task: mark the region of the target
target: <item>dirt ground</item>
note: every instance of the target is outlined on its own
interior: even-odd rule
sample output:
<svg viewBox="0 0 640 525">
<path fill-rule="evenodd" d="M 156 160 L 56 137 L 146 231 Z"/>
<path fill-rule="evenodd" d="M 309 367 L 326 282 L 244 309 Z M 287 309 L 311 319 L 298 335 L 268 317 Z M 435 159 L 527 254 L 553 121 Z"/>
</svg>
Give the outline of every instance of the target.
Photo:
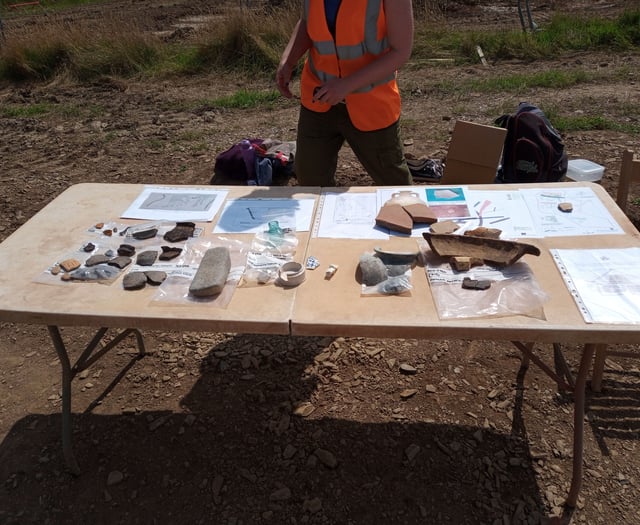
<svg viewBox="0 0 640 525">
<path fill-rule="evenodd" d="M 522 375 L 518 350 L 509 344 L 478 341 L 438 341 L 306 338 L 210 333 L 144 332 L 148 355 L 137 360 L 134 340 L 127 340 L 77 378 L 73 388 L 73 441 L 82 472 L 77 478 L 66 471 L 60 444 L 60 367 L 45 327 L 1 323 L 0 334 L 0 523 L 187 524 L 536 524 L 541 523 L 640 524 L 639 430 L 640 372 L 635 361 L 609 359 L 602 394 L 588 393 L 584 485 L 575 511 L 561 507 L 571 478 L 572 402 L 535 366 Z M 0 108 L 47 104 L 60 109 L 38 117 L 0 117 L 0 241 L 7 237 L 65 189 L 79 182 L 174 184 L 208 184 L 216 154 L 246 136 L 295 140 L 297 103 L 283 100 L 272 110 L 218 110 L 204 102 L 244 87 L 272 89 L 266 81 L 211 76 L 150 82 L 110 79 L 82 86 L 60 79 L 45 85 L 0 86 Z M 535 63 L 512 62 L 457 66 L 441 62 L 411 63 L 399 77 L 404 98 L 402 131 L 409 153 L 443 159 L 455 119 L 487 123 L 525 99 L 564 114 L 598 115 L 638 124 L 640 54 L 603 54 L 594 51 Z M 437 79 L 458 81 L 547 68 L 599 72 L 601 80 L 563 90 L 539 88 L 516 94 L 449 93 L 433 88 Z M 606 166 L 602 186 L 615 196 L 622 150 L 638 147 L 638 136 L 615 131 L 588 131 L 563 136 L 570 158 L 586 158 Z M 159 2 L 111 2 L 71 10 L 74 21 L 115 9 L 127 16 L 144 18 L 153 31 L 173 32 L 189 16 L 206 12 L 207 3 L 193 4 L 178 1 L 160 6 Z M 515 3 L 494 1 L 468 7 L 451 1 L 443 23 L 469 27 L 518 25 Z M 610 1 L 570 2 L 532 2 L 534 18 L 541 25 L 556 11 L 579 13 L 590 10 L 609 18 L 634 2 Z M 340 158 L 338 178 L 340 185 L 372 184 L 347 147 Z M 62 333 L 76 356 L 94 334 L 90 329 L 65 328 Z M 5 20 L 7 34 L 29 27 L 34 15 L 13 15 Z M 628 216 L 639 225 L 640 206 L 630 203 Z M 568 361 L 575 367 L 579 349 L 565 348 Z M 400 362 L 417 368 L 416 375 L 400 374 Z M 416 395 L 402 401 L 400 392 L 417 388 Z M 294 411 L 301 402 L 309 409 L 303 416 Z"/>
</svg>

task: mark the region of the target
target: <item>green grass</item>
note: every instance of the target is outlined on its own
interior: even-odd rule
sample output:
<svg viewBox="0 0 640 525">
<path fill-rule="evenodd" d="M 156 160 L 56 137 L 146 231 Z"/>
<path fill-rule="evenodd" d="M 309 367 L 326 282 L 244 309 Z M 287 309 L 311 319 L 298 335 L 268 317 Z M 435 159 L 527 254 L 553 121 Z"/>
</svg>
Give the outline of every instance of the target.
<svg viewBox="0 0 640 525">
<path fill-rule="evenodd" d="M 242 89 L 231 95 L 208 101 L 202 101 L 201 105 L 212 108 L 239 109 L 245 109 L 258 107 L 267 108 L 274 107 L 281 99 L 279 92 L 275 90 L 267 91 L 253 91 Z"/>
<path fill-rule="evenodd" d="M 16 48 L 8 45 L 0 48 L 0 79 L 18 82 L 29 80 L 41 81 L 52 78 L 63 69 L 64 64 L 68 58 L 66 45 L 60 40 L 52 40 L 40 42 L 35 41 L 30 44 Z"/>
<path fill-rule="evenodd" d="M 507 92 L 515 93 L 527 91 L 536 88 L 550 88 L 563 89 L 573 86 L 593 81 L 597 78 L 592 74 L 579 70 L 572 71 L 552 70 L 528 74 L 521 74 L 498 76 L 488 78 L 459 81 L 450 80 L 443 82 L 437 82 L 431 86 L 431 90 L 448 94 L 457 93 L 467 93 L 471 91 L 480 93 Z"/>
<path fill-rule="evenodd" d="M 210 144 L 207 135 L 205 132 L 186 131 L 181 133 L 177 136 L 177 143 L 186 143 L 186 147 L 193 153 L 202 153 L 210 150 Z M 180 147 L 184 147 L 181 144 Z"/>
<path fill-rule="evenodd" d="M 590 115 L 570 116 L 559 114 L 549 116 L 552 120 L 555 127 L 562 133 L 580 131 L 604 130 L 624 132 L 630 134 L 636 134 L 640 133 L 640 124 L 635 123 L 618 121 L 606 117 Z"/>
<path fill-rule="evenodd" d="M 147 147 L 152 150 L 160 150 L 164 148 L 164 142 L 158 139 L 147 139 L 146 142 Z"/>
<path fill-rule="evenodd" d="M 413 54 L 414 58 L 423 59 L 444 52 L 460 60 L 478 63 L 477 46 L 481 47 L 488 60 L 498 60 L 515 59 L 534 60 L 542 58 L 554 58 L 563 53 L 588 50 L 617 51 L 629 50 L 640 46 L 640 10 L 629 10 L 616 19 L 605 19 L 598 17 L 586 17 L 555 15 L 548 24 L 541 27 L 539 31 L 532 33 L 519 30 L 491 31 L 456 31 L 445 27 L 434 31 L 432 27 L 420 26 L 417 31 L 416 43 Z"/>
<path fill-rule="evenodd" d="M 0 107 L 0 116 L 6 118 L 30 118 L 42 116 L 51 113 L 53 105 L 46 103 L 34 103 L 36 104 L 22 105 L 7 105 Z"/>
<path fill-rule="evenodd" d="M 114 42 L 104 38 L 89 42 L 75 48 L 71 58 L 72 69 L 75 76 L 80 80 L 90 80 L 104 76 L 131 77 L 143 72 L 156 63 L 162 54 L 154 41 L 143 35 L 130 35 L 130 38 L 119 40 Z"/>
<path fill-rule="evenodd" d="M 104 107 L 97 105 L 56 104 L 48 103 L 14 104 L 6 104 L 0 108 L 0 117 L 11 118 L 21 118 L 38 117 L 48 115 L 57 115 L 68 118 L 95 118 L 104 114 Z"/>
</svg>

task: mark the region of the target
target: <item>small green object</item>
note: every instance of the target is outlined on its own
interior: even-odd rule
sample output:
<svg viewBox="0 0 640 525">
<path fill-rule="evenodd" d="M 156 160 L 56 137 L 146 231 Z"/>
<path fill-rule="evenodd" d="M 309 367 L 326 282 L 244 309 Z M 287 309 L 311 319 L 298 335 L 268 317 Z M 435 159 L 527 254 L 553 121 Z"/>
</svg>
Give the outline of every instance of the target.
<svg viewBox="0 0 640 525">
<path fill-rule="evenodd" d="M 270 221 L 268 224 L 268 233 L 271 235 L 277 235 L 281 236 L 284 235 L 284 231 L 280 228 L 279 223 L 278 221 Z"/>
</svg>

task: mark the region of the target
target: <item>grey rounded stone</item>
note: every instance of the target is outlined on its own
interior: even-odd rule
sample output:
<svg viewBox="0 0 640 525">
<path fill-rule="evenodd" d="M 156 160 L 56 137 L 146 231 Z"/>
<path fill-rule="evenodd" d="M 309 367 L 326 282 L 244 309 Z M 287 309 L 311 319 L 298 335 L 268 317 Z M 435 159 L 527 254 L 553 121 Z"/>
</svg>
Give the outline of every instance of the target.
<svg viewBox="0 0 640 525">
<path fill-rule="evenodd" d="M 388 278 L 387 269 L 379 257 L 369 253 L 365 253 L 360 256 L 359 265 L 362 275 L 362 282 L 368 286 L 374 286 Z"/>
</svg>

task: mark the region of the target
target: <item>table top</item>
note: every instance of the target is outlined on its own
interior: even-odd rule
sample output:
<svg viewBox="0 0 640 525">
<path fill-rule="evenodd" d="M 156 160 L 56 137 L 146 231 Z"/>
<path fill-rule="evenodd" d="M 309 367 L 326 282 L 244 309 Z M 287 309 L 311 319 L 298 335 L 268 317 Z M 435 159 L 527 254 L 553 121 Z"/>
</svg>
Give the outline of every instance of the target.
<svg viewBox="0 0 640 525">
<path fill-rule="evenodd" d="M 282 334 L 290 334 L 290 319 L 297 289 L 272 286 L 237 288 L 226 308 L 214 307 L 207 303 L 168 304 L 150 301 L 158 288 L 149 286 L 141 290 L 125 291 L 119 279 L 110 285 L 91 283 L 67 283 L 56 285 L 34 283 L 34 279 L 50 266 L 57 256 L 78 248 L 79 244 L 87 240 L 87 228 L 99 221 L 116 219 L 136 198 L 146 186 L 133 184 L 103 184 L 85 183 L 70 187 L 46 206 L 0 245 L 0 320 L 13 322 L 65 326 L 89 326 L 189 331 L 213 331 Z M 229 189 L 228 198 L 313 198 L 317 201 L 319 188 L 257 187 L 237 186 L 226 188 L 205 186 L 209 189 Z M 299 249 L 295 259 L 301 262 L 310 232 L 298 232 Z M 250 242 L 254 234 L 234 234 L 224 236 Z M 212 236 L 213 223 L 196 223 L 204 228 L 203 235 Z M 123 221 L 127 223 L 144 223 L 149 221 Z"/>
<path fill-rule="evenodd" d="M 624 231 L 626 235 L 600 235 L 528 239 L 527 242 L 538 246 L 542 252 L 539 257 L 526 256 L 522 259 L 529 265 L 542 289 L 550 295 L 550 300 L 544 306 L 545 320 L 518 315 L 499 318 L 456 319 L 440 320 L 423 266 L 419 265 L 413 269 L 411 297 L 393 296 L 360 297 L 360 285 L 356 280 L 359 258 L 362 253 L 371 251 L 382 242 L 374 240 L 335 239 L 314 237 L 310 239 L 308 253 L 327 263 L 337 264 L 340 268 L 330 280 L 326 280 L 324 274 L 309 272 L 306 285 L 298 291 L 292 319 L 292 335 L 319 335 L 443 339 L 472 339 L 578 343 L 640 343 L 640 325 L 589 324 L 584 321 L 548 249 L 622 248 L 640 246 L 640 234 L 602 187 L 594 183 L 554 183 L 555 187 L 580 185 L 590 186 L 605 205 Z M 416 250 L 416 238 L 394 237 L 383 246 L 400 251 Z M 469 189 L 504 190 L 533 187 L 531 185 L 501 185 L 473 185 Z M 348 189 L 354 192 L 373 190 L 360 187 Z"/>
<path fill-rule="evenodd" d="M 79 184 L 69 188 L 46 206 L 0 245 L 0 320 L 33 324 L 93 326 L 128 328 L 312 335 L 446 339 L 473 339 L 587 343 L 640 343 L 640 325 L 586 324 L 548 250 L 554 248 L 620 248 L 640 246 L 640 235 L 604 189 L 596 183 L 557 183 L 557 185 L 590 185 L 626 234 L 530 239 L 543 253 L 538 257 L 526 256 L 527 261 L 540 285 L 551 297 L 544 307 L 545 320 L 523 316 L 491 318 L 441 320 L 438 316 L 424 268 L 420 263 L 414 268 L 411 280 L 413 288 L 410 296 L 361 297 L 359 284 L 356 277 L 360 255 L 380 245 L 380 240 L 315 238 L 309 232 L 297 232 L 299 245 L 295 260 L 302 262 L 311 254 L 324 263 L 318 270 L 308 271 L 306 282 L 294 289 L 270 285 L 259 287 L 237 287 L 227 308 L 217 308 L 207 304 L 161 304 L 150 301 L 157 288 L 149 287 L 133 292 L 124 291 L 119 280 L 111 285 L 91 284 L 47 285 L 34 282 L 34 277 L 43 272 L 59 254 L 76 248 L 86 237 L 87 226 L 104 219 L 114 219 L 136 199 L 145 186 L 124 184 Z M 313 198 L 317 204 L 321 192 L 336 190 L 331 188 L 280 187 L 243 187 L 214 188 L 229 190 L 228 198 Z M 392 237 L 383 247 L 403 251 L 416 249 L 416 238 Z M 513 190 L 531 185 L 483 185 L 473 189 Z M 340 268 L 331 279 L 325 279 L 324 267 L 334 263 Z M 376 187 L 339 188 L 349 192 L 374 192 Z M 228 236 L 249 242 L 254 234 L 234 234 Z M 199 223 L 208 235 L 212 235 L 214 223 Z"/>
</svg>

